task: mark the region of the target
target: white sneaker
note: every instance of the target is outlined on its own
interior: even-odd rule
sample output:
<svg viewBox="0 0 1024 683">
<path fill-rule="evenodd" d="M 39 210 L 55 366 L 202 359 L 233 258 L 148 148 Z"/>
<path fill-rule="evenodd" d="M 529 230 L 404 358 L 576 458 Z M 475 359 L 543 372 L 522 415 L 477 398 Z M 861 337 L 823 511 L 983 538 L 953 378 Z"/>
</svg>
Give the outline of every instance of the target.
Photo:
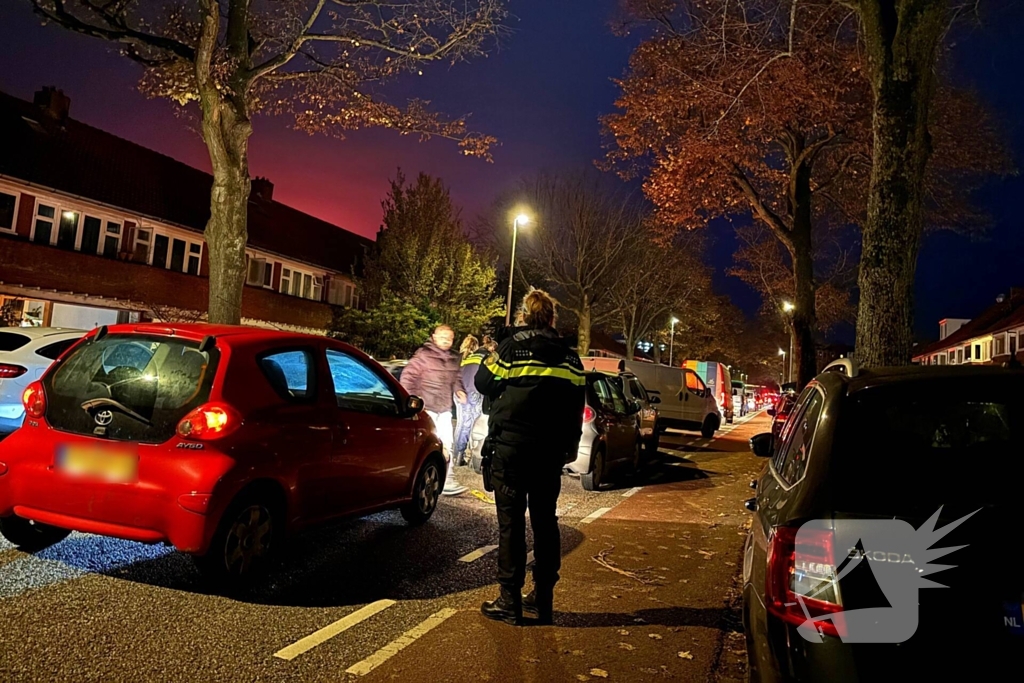
<svg viewBox="0 0 1024 683">
<path fill-rule="evenodd" d="M 441 491 L 442 495 L 449 496 L 453 496 L 460 495 L 468 491 L 469 487 L 459 484 L 453 482 L 451 488 L 447 486 Z"/>
</svg>

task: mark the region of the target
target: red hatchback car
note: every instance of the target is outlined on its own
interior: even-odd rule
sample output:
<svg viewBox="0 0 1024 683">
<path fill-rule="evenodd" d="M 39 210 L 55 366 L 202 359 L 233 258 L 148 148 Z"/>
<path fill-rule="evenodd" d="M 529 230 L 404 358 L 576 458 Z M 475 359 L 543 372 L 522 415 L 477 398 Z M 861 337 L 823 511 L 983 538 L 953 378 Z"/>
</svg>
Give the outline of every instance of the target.
<svg viewBox="0 0 1024 683">
<path fill-rule="evenodd" d="M 74 530 L 150 543 L 164 542 L 194 556 L 201 571 L 215 582 L 250 577 L 286 535 L 325 520 L 397 507 L 411 524 L 423 523 L 433 514 L 447 470 L 440 443 L 418 397 L 411 396 L 377 363 L 351 346 L 326 338 L 252 328 L 195 324 L 144 324 L 101 327 L 70 348 L 24 395 L 27 414 L 24 426 L 0 443 L 0 531 L 13 544 L 35 549 L 57 542 Z"/>
</svg>

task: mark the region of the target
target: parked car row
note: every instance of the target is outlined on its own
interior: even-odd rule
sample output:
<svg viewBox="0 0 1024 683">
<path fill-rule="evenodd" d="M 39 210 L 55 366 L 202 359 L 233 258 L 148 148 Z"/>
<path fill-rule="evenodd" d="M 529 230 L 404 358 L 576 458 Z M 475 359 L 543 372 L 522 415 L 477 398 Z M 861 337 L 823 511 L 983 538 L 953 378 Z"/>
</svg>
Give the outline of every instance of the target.
<svg viewBox="0 0 1024 683">
<path fill-rule="evenodd" d="M 30 383 L 39 379 L 52 362 L 84 335 L 86 331 L 61 328 L 27 327 L 0 329 L 0 436 L 10 433 L 22 426 L 25 416 L 22 395 Z"/>
</svg>

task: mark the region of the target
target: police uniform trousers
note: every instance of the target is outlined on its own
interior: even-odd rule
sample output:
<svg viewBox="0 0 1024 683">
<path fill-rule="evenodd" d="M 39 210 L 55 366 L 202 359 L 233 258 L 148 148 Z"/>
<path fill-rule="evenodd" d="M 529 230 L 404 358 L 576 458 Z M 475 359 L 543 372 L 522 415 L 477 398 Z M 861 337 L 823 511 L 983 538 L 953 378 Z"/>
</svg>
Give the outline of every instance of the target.
<svg viewBox="0 0 1024 683">
<path fill-rule="evenodd" d="M 502 588 L 514 594 L 522 590 L 525 580 L 527 556 L 525 514 L 529 510 L 534 539 L 534 582 L 536 586 L 551 587 L 558 581 L 561 562 L 560 551 L 560 536 L 556 512 L 565 454 L 552 449 L 550 442 L 518 440 L 512 444 L 500 438 L 496 444 L 492 464 L 492 480 L 499 524 L 498 581 Z"/>
</svg>

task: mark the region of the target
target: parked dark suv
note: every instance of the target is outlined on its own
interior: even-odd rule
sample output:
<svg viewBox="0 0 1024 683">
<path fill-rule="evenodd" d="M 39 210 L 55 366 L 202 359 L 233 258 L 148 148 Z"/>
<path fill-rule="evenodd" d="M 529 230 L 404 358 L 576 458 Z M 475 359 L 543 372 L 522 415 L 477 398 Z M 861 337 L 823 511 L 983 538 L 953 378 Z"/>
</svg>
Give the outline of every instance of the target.
<svg viewBox="0 0 1024 683">
<path fill-rule="evenodd" d="M 752 450 L 769 461 L 754 485 L 758 494 L 746 504 L 754 513 L 743 561 L 743 613 L 751 681 L 948 680 L 953 672 L 970 672 L 974 680 L 995 680 L 998 673 L 1019 668 L 1024 647 L 1024 552 L 1021 495 L 1024 467 L 1024 372 L 999 368 L 919 367 L 858 371 L 850 361 L 838 361 L 810 383 L 801 394 L 779 439 L 768 433 L 751 438 Z"/>
</svg>

